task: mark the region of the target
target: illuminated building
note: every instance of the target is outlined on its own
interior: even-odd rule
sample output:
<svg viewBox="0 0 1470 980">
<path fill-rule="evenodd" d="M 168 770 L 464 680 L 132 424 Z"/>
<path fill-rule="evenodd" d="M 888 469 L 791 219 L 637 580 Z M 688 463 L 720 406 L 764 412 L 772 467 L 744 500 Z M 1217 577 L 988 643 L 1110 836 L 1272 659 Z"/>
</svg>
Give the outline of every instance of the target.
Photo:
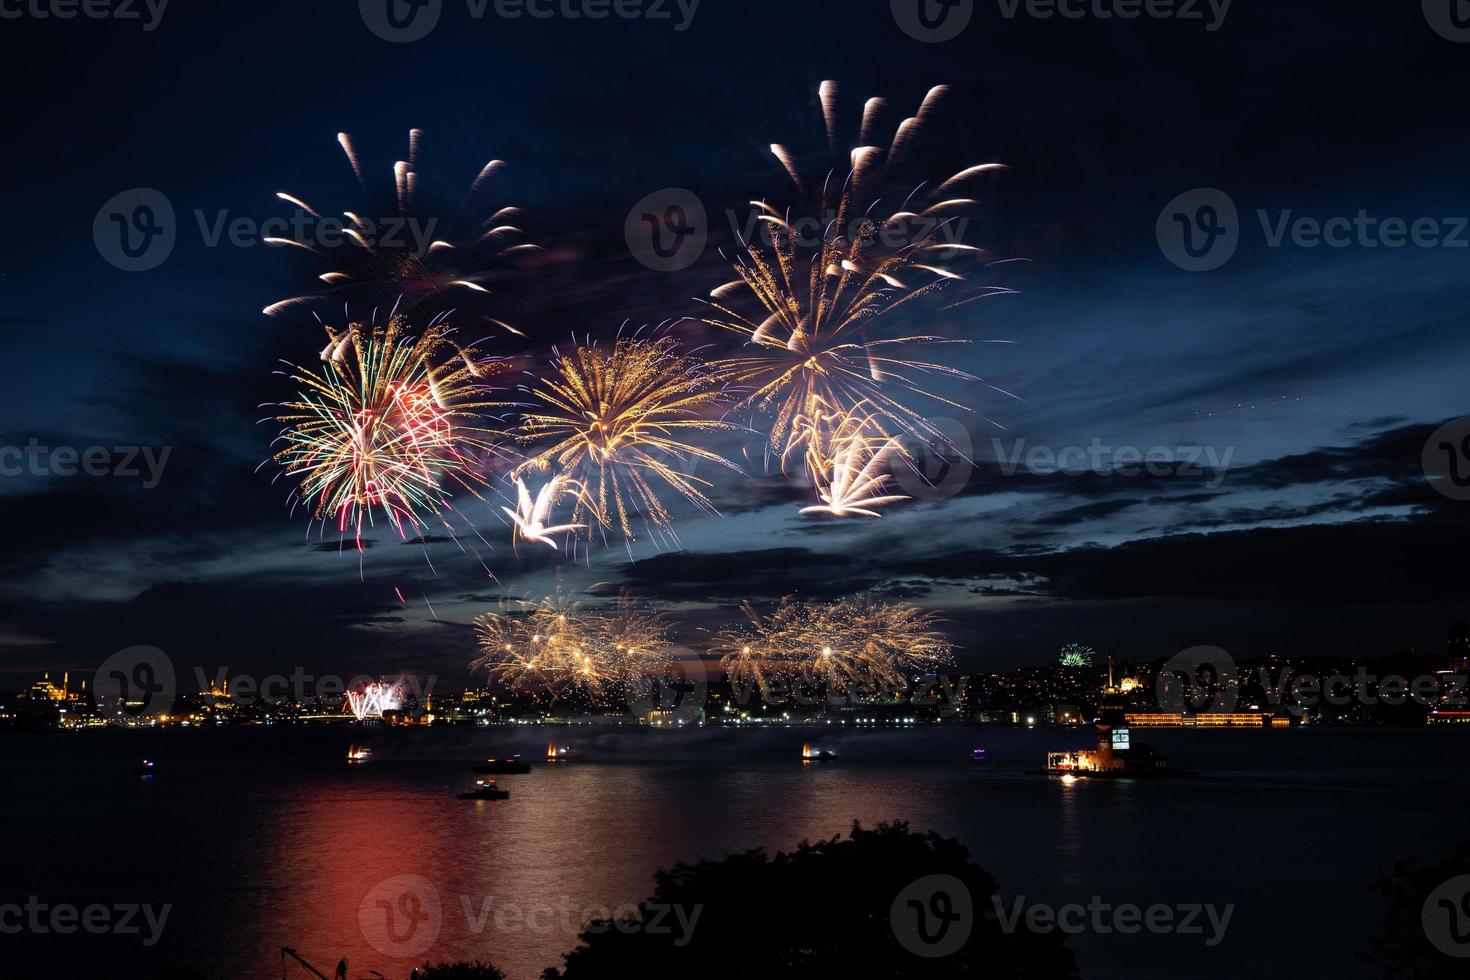
<svg viewBox="0 0 1470 980">
<path fill-rule="evenodd" d="M 1430 711 L 1426 719 L 1426 724 L 1437 725 L 1457 725 L 1461 724 L 1470 725 L 1470 710 L 1452 710 L 1436 709 Z"/>
<path fill-rule="evenodd" d="M 50 679 L 48 671 L 40 681 L 35 682 L 27 692 L 27 696 L 34 700 L 43 700 L 55 703 L 75 702 L 82 700 L 85 692 L 85 681 L 80 692 L 70 692 L 69 687 L 69 672 L 64 672 L 61 687 L 56 686 Z"/>
<path fill-rule="evenodd" d="M 1143 728 L 1178 727 L 1218 728 L 1225 727 L 1237 727 L 1260 728 L 1275 725 L 1271 715 L 1263 712 L 1209 712 L 1192 715 L 1168 712 L 1127 712 L 1124 718 L 1129 726 Z"/>
</svg>

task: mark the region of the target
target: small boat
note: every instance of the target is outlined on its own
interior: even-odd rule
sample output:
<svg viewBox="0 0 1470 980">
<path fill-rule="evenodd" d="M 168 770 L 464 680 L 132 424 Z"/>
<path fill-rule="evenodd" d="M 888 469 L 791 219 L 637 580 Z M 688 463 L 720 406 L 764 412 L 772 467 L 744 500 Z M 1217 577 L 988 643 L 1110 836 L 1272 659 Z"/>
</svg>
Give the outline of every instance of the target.
<svg viewBox="0 0 1470 980">
<path fill-rule="evenodd" d="M 475 791 L 458 794 L 458 799 L 465 800 L 495 800 L 508 799 L 510 795 L 509 791 L 498 788 L 495 779 L 482 779 L 477 781 Z"/>
<path fill-rule="evenodd" d="M 581 751 L 569 746 L 559 746 L 555 743 L 549 743 L 547 750 L 547 763 L 583 761 L 585 757 Z"/>
<path fill-rule="evenodd" d="M 359 764 L 364 763 L 370 760 L 372 754 L 371 749 L 365 746 L 352 745 L 349 749 L 347 756 L 347 762 L 350 764 Z"/>
<path fill-rule="evenodd" d="M 814 747 L 809 744 L 804 744 L 802 748 L 802 760 L 804 763 L 817 762 L 824 762 L 835 761 L 837 758 L 837 753 L 827 749 Z"/>
<path fill-rule="evenodd" d="M 982 747 L 977 747 L 972 749 L 971 758 L 973 762 L 983 762 L 987 760 L 987 756 L 986 749 Z"/>
<path fill-rule="evenodd" d="M 144 759 L 139 766 L 135 767 L 130 774 L 144 778 L 152 778 L 155 774 L 155 764 L 153 760 L 148 759 Z"/>
<path fill-rule="evenodd" d="M 531 772 L 531 765 L 527 762 L 523 761 L 520 755 L 516 755 L 500 758 L 489 758 L 485 764 L 475 766 L 473 771 L 478 775 L 501 774 L 523 774 Z"/>
</svg>

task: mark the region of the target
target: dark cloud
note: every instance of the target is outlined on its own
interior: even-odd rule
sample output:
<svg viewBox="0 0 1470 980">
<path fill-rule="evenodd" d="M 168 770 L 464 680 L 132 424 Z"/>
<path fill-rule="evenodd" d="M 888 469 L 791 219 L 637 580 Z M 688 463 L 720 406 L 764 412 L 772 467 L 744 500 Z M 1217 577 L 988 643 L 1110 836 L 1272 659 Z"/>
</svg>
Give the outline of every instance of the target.
<svg viewBox="0 0 1470 980">
<path fill-rule="evenodd" d="M 737 603 L 742 600 L 775 599 L 789 594 L 805 598 L 828 598 L 868 590 L 880 583 L 875 576 L 862 572 L 862 561 L 845 555 L 821 553 L 802 548 L 783 547 L 712 554 L 688 552 L 670 553 L 632 563 L 623 574 L 623 580 L 668 600 Z"/>
</svg>

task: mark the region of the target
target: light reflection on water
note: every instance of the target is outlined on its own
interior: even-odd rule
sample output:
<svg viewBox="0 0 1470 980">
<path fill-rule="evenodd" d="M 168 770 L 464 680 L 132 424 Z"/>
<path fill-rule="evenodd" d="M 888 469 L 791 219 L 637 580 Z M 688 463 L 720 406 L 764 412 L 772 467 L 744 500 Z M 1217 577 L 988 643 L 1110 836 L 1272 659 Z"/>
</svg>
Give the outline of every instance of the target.
<svg viewBox="0 0 1470 980">
<path fill-rule="evenodd" d="M 291 944 L 328 971 L 345 955 L 355 976 L 405 977 L 414 962 L 376 949 L 359 925 L 359 909 L 381 882 L 401 874 L 430 881 L 442 912 L 435 941 L 420 960 L 485 959 L 530 980 L 572 946 L 581 921 L 648 896 L 655 868 L 761 846 L 774 850 L 891 818 L 960 838 L 1001 883 L 1003 895 L 1035 902 L 1237 903 L 1230 931 L 1219 949 L 1181 936 L 1081 936 L 1072 940 L 1085 976 L 1176 977 L 1181 963 L 1198 977 L 1233 976 L 1265 956 L 1302 955 L 1346 977 L 1363 973 L 1351 954 L 1377 925 L 1379 910 L 1366 885 L 1396 858 L 1448 853 L 1463 827 L 1464 781 L 1441 778 L 1464 757 L 1461 732 L 1168 732 L 1147 739 L 1204 775 L 1199 779 L 1149 783 L 1086 781 L 1070 786 L 1024 774 L 1047 750 L 1086 744 L 1090 731 L 935 729 L 888 732 L 586 730 L 558 736 L 588 750 L 588 761 L 499 778 L 512 799 L 486 803 L 454 799 L 474 782 L 468 765 L 489 755 L 518 750 L 539 764 L 546 731 L 468 730 L 379 733 L 368 765 L 345 765 L 348 730 L 284 730 L 109 734 L 8 739 L 0 772 L 16 790 L 0 825 L 9 858 L 0 901 L 39 893 L 54 901 L 145 901 L 175 905 L 163 942 L 153 951 L 107 937 L 27 937 L 21 954 L 108 965 L 109 976 L 152 976 L 164 964 L 190 963 L 228 977 L 280 976 L 279 947 Z M 803 740 L 839 748 L 839 762 L 803 766 L 797 757 Z M 159 778 L 145 784 L 125 774 L 145 754 L 160 759 Z M 495 909 L 548 909 L 530 924 L 496 919 Z M 988 748 L 989 762 L 970 763 L 970 746 Z"/>
</svg>

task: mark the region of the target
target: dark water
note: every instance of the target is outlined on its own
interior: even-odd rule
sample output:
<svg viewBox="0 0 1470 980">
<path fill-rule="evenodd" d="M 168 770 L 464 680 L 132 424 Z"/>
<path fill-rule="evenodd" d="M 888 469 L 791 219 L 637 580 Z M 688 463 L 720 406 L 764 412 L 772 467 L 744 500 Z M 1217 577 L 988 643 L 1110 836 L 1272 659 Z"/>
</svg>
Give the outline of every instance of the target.
<svg viewBox="0 0 1470 980">
<path fill-rule="evenodd" d="M 7 976 L 153 976 L 166 965 L 190 964 L 217 978 L 282 977 L 279 947 L 292 945 L 329 972 L 346 955 L 352 976 L 406 977 L 428 924 L 401 945 L 383 932 L 379 883 L 407 874 L 438 932 L 421 959 L 490 959 L 514 978 L 534 978 L 573 945 L 580 920 L 647 896 L 660 866 L 758 846 L 776 849 L 891 818 L 960 838 L 1001 882 L 1004 897 L 1034 902 L 1235 905 L 1222 942 L 1207 948 L 1205 936 L 1083 933 L 1070 941 L 1086 978 L 1282 976 L 1293 963 L 1334 977 L 1368 975 L 1355 957 L 1382 918 L 1369 883 L 1399 857 L 1440 857 L 1470 835 L 1465 759 L 1470 732 L 1322 730 L 1147 733 L 1148 742 L 1203 774 L 1193 781 L 1061 783 L 1023 774 L 1052 749 L 1085 745 L 1090 731 L 967 729 L 843 732 L 804 729 L 660 731 L 587 727 L 380 732 L 370 765 L 347 767 L 348 728 L 11 736 L 0 741 L 0 774 L 5 784 L 0 902 L 173 906 L 156 946 L 141 935 L 0 935 Z M 538 762 L 552 736 L 587 750 L 587 762 L 500 778 L 513 799 L 495 803 L 462 802 L 452 796 L 473 781 L 468 765 L 492 753 L 523 751 Z M 804 767 L 796 759 L 804 739 L 840 749 L 838 764 Z M 159 759 L 159 777 L 145 782 L 127 774 L 144 754 Z M 970 764 L 972 745 L 987 747 L 988 763 Z"/>
</svg>

